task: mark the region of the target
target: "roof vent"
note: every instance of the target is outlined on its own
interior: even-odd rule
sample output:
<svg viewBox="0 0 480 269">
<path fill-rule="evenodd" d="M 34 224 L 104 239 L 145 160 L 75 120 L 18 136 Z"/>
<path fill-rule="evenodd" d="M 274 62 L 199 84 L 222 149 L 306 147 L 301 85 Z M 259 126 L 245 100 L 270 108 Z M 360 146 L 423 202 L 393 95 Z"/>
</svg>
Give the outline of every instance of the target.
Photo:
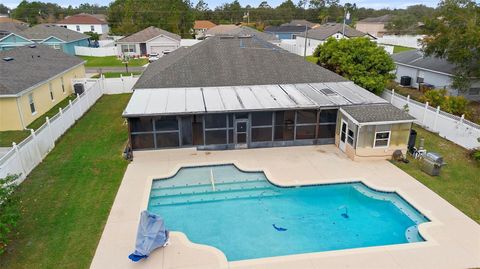
<svg viewBox="0 0 480 269">
<path fill-rule="evenodd" d="M 3 60 L 8 62 L 14 60 L 14 58 L 12 57 L 4 57 Z"/>
<path fill-rule="evenodd" d="M 36 45 L 35 44 L 31 44 L 30 46 L 29 44 L 29 48 L 36 48 Z"/>
<path fill-rule="evenodd" d="M 232 39 L 235 37 L 232 35 L 222 35 L 221 34 L 220 39 Z"/>
<path fill-rule="evenodd" d="M 320 90 L 322 93 L 328 96 L 338 95 L 337 94 L 337 93 L 328 88 L 324 88 Z"/>
</svg>

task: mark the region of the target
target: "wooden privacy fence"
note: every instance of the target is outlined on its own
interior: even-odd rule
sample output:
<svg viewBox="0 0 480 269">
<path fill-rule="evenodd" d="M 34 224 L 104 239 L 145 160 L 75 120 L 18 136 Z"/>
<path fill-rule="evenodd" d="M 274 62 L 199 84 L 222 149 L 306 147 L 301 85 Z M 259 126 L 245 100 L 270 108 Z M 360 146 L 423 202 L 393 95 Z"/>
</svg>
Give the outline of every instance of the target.
<svg viewBox="0 0 480 269">
<path fill-rule="evenodd" d="M 471 149 L 480 147 L 480 143 L 478 140 L 480 137 L 480 125 L 477 124 L 464 119 L 464 116 L 459 117 L 443 111 L 438 107 L 436 108 L 429 106 L 428 102 L 424 104 L 410 99 L 410 96 L 405 97 L 394 92 L 396 91 L 385 90 L 382 97 L 387 100 L 395 106 L 401 109 L 407 109 L 409 114 L 416 118 L 416 123 L 429 130 L 437 133 L 441 136 L 467 149 Z"/>
</svg>

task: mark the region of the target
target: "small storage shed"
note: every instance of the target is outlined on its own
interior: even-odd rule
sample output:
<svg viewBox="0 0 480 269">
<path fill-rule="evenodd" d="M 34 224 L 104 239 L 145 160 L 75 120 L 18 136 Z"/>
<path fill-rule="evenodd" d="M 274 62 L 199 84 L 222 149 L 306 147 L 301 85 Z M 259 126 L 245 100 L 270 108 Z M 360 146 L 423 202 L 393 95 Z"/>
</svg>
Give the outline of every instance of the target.
<svg viewBox="0 0 480 269">
<path fill-rule="evenodd" d="M 340 107 L 335 136 L 335 144 L 352 159 L 373 158 L 385 159 L 391 157 L 396 150 L 400 150 L 405 154 L 407 149 L 408 141 L 412 123 L 416 120 L 414 117 L 388 103 L 384 104 L 374 104 Z"/>
</svg>

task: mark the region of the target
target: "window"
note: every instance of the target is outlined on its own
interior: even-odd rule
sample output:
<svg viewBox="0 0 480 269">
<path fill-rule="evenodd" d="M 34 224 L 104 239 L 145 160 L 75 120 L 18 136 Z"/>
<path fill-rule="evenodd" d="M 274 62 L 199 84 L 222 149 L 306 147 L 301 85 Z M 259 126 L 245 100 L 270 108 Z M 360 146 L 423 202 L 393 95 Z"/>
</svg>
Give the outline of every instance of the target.
<svg viewBox="0 0 480 269">
<path fill-rule="evenodd" d="M 385 131 L 387 132 L 376 132 L 375 135 L 374 147 L 387 147 L 389 146 L 390 138 L 390 131 Z"/>
<path fill-rule="evenodd" d="M 205 116 L 205 128 L 209 129 L 212 128 L 226 128 L 227 124 L 226 114 L 208 114 L 206 115 Z"/>
<path fill-rule="evenodd" d="M 178 121 L 176 117 L 174 116 L 163 116 L 155 120 L 155 130 L 158 131 L 175 131 L 179 129 L 178 125 Z"/>
<path fill-rule="evenodd" d="M 130 118 L 129 120 L 131 131 L 132 133 L 137 132 L 152 132 L 153 130 L 153 119 L 150 117 L 142 117 L 138 118 Z"/>
<path fill-rule="evenodd" d="M 251 114 L 252 116 L 252 126 L 271 126 L 272 124 L 272 113 L 270 112 L 256 112 Z"/>
<path fill-rule="evenodd" d="M 213 145 L 226 144 L 231 141 L 231 136 L 228 140 L 226 135 L 233 133 L 233 125 L 229 123 L 232 121 L 233 123 L 233 116 L 226 114 L 208 114 L 204 116 L 205 126 L 205 145 Z M 232 127 L 227 127 L 231 125 Z M 232 132 L 229 131 L 232 130 Z"/>
<path fill-rule="evenodd" d="M 122 52 L 127 53 L 129 52 L 134 53 L 136 52 L 136 48 L 134 44 L 128 44 L 124 45 L 122 45 L 121 44 Z"/>
<path fill-rule="evenodd" d="M 60 48 L 60 44 L 49 44 L 48 46 L 54 49 L 59 50 L 60 50 L 61 46 Z"/>
<path fill-rule="evenodd" d="M 95 29 L 94 25 L 91 25 L 90 28 L 91 32 L 94 32 L 95 30 Z"/>
<path fill-rule="evenodd" d="M 50 81 L 49 84 L 49 90 L 51 101 L 55 101 L 52 87 L 52 83 Z"/>
<path fill-rule="evenodd" d="M 469 91 L 469 95 L 480 95 L 480 88 L 470 88 Z"/>
<path fill-rule="evenodd" d="M 354 142 L 354 131 L 350 129 L 348 129 L 347 142 L 351 145 L 353 146 Z"/>
<path fill-rule="evenodd" d="M 61 77 L 61 85 L 63 94 L 67 93 L 65 91 L 64 79 L 65 78 Z"/>
<path fill-rule="evenodd" d="M 29 103 L 31 112 L 33 114 L 37 113 L 36 112 L 35 106 L 34 102 L 33 93 L 30 93 L 28 96 Z"/>
<path fill-rule="evenodd" d="M 313 110 L 299 110 L 301 111 L 297 111 L 297 124 L 315 124 L 317 121 L 317 111 Z"/>
<path fill-rule="evenodd" d="M 80 26 L 78 25 L 76 25 L 76 31 L 80 32 Z"/>
</svg>

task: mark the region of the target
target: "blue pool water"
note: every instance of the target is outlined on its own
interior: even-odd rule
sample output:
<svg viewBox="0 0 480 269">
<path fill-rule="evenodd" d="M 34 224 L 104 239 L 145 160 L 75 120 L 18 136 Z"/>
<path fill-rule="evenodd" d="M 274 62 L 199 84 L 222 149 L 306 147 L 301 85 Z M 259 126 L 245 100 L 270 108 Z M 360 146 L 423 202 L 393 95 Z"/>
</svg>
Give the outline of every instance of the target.
<svg viewBox="0 0 480 269">
<path fill-rule="evenodd" d="M 394 193 L 379 192 L 371 189 L 359 182 L 353 183 L 311 186 L 291 188 L 281 188 L 271 184 L 262 172 L 242 172 L 233 165 L 182 168 L 174 177 L 153 181 L 148 209 L 164 218 L 168 230 L 185 232 L 190 241 L 215 247 L 224 252 L 229 261 L 324 251 L 425 241 L 416 230 L 418 225 L 429 220 L 398 195 Z"/>
</svg>

